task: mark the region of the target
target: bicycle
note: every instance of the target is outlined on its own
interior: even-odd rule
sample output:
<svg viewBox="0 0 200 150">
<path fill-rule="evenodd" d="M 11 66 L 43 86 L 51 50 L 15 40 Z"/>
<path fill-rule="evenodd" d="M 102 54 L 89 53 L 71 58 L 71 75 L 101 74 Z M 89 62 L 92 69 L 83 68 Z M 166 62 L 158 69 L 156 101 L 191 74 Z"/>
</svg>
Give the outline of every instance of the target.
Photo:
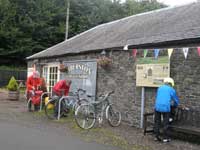
<svg viewBox="0 0 200 150">
<path fill-rule="evenodd" d="M 74 111 L 75 111 L 76 108 L 83 103 L 88 103 L 88 100 L 86 99 L 81 98 L 81 91 L 84 95 L 86 92 L 86 91 L 82 89 L 79 89 L 74 93 L 69 94 L 69 96 L 63 96 L 59 98 L 58 96 L 52 96 L 52 97 L 45 105 L 45 115 L 50 119 L 55 119 L 57 117 L 58 121 L 60 118 L 60 116 L 67 116 L 68 112 L 69 114 L 70 109 Z M 56 101 L 58 105 L 59 105 L 58 114 L 59 115 L 55 116 L 55 109 L 54 109 Z"/>
<path fill-rule="evenodd" d="M 104 95 L 99 96 L 97 101 L 90 102 L 86 104 L 81 104 L 75 111 L 75 119 L 76 123 L 80 128 L 85 129 L 89 129 L 93 127 L 97 119 L 98 119 L 100 125 L 103 121 L 104 113 L 106 114 L 106 118 L 108 122 L 111 126 L 116 127 L 120 125 L 121 121 L 121 113 L 114 104 L 110 102 L 109 97 L 110 95 L 114 93 L 114 91 L 111 91 Z M 100 113 L 99 111 L 100 109 Z M 101 108 L 98 108 L 99 107 Z"/>
</svg>

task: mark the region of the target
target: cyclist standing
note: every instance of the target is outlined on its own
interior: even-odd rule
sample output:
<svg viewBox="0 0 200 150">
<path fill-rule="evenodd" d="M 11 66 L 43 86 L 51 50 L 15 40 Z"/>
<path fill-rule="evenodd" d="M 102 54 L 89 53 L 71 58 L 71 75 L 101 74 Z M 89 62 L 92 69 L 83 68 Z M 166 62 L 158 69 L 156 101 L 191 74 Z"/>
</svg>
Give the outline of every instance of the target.
<svg viewBox="0 0 200 150">
<path fill-rule="evenodd" d="M 30 96 L 34 96 L 34 94 L 35 90 L 39 90 L 38 89 L 41 85 L 40 73 L 38 71 L 34 71 L 32 75 L 28 77 L 26 84 L 27 86 L 27 100 L 29 100 Z M 39 110 L 39 105 L 34 105 L 34 107 L 35 111 Z M 30 112 L 31 108 L 32 102 L 30 102 L 28 108 Z"/>
<path fill-rule="evenodd" d="M 177 107 L 179 103 L 179 100 L 176 94 L 176 92 L 174 88 L 173 89 L 174 84 L 174 80 L 171 78 L 165 78 L 164 81 L 164 85 L 160 86 L 157 91 L 155 106 L 155 126 L 154 131 L 156 135 L 154 140 L 161 141 L 161 139 L 159 136 L 159 131 L 161 123 L 161 114 L 163 117 L 163 142 L 170 142 L 170 137 L 169 139 L 168 132 L 169 120 L 171 108 L 171 100 L 175 101 L 174 102 L 174 107 Z"/>
</svg>

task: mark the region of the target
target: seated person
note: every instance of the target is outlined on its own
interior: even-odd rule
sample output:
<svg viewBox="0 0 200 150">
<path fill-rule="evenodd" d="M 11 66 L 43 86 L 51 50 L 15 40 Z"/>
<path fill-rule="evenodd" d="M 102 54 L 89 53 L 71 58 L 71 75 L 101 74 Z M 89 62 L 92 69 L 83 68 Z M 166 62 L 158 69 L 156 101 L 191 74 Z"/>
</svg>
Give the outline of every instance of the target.
<svg viewBox="0 0 200 150">
<path fill-rule="evenodd" d="M 28 101 L 30 97 L 33 96 L 34 96 L 36 90 L 38 90 L 38 89 L 41 85 L 40 73 L 38 71 L 34 71 L 32 75 L 28 77 L 26 84 L 27 88 L 27 99 Z M 39 105 L 34 105 L 34 107 L 35 111 L 39 110 Z M 31 108 L 32 102 L 30 102 L 28 108 L 30 112 L 31 110 Z"/>
<path fill-rule="evenodd" d="M 54 86 L 52 90 L 53 97 L 56 96 L 57 96 L 54 109 L 54 114 L 55 112 L 54 116 L 57 117 L 58 113 L 58 109 L 59 105 L 58 107 L 59 101 L 58 101 L 64 94 L 64 96 L 68 96 L 71 83 L 71 80 L 61 80 L 57 82 Z M 61 112 L 62 110 L 62 104 L 61 106 Z"/>
</svg>

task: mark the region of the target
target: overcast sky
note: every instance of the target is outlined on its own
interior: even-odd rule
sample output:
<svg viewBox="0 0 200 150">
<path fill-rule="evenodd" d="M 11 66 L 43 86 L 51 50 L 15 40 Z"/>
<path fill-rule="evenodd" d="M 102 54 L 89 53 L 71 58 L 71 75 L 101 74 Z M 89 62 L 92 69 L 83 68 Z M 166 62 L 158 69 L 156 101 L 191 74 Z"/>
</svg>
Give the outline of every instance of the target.
<svg viewBox="0 0 200 150">
<path fill-rule="evenodd" d="M 194 2 L 198 1 L 196 0 L 156 0 L 158 1 L 166 4 L 171 6 L 175 6 L 182 5 Z"/>
<path fill-rule="evenodd" d="M 177 6 L 186 4 L 198 1 L 196 0 L 158 0 L 156 1 L 161 2 L 170 6 Z M 126 0 L 121 0 L 123 2 Z"/>
</svg>

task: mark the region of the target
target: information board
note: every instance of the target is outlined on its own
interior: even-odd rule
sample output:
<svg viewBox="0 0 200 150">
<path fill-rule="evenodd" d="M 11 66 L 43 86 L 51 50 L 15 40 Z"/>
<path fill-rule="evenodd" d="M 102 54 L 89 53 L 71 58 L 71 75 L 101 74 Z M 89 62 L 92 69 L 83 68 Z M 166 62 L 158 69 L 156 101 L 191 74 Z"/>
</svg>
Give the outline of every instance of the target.
<svg viewBox="0 0 200 150">
<path fill-rule="evenodd" d="M 156 59 L 154 58 L 143 58 L 137 61 L 136 70 L 136 86 L 147 87 L 158 87 L 163 84 L 163 82 L 164 78 L 169 77 L 170 77 L 170 62 L 168 59 L 168 57 L 163 57 L 161 58 Z"/>
</svg>

